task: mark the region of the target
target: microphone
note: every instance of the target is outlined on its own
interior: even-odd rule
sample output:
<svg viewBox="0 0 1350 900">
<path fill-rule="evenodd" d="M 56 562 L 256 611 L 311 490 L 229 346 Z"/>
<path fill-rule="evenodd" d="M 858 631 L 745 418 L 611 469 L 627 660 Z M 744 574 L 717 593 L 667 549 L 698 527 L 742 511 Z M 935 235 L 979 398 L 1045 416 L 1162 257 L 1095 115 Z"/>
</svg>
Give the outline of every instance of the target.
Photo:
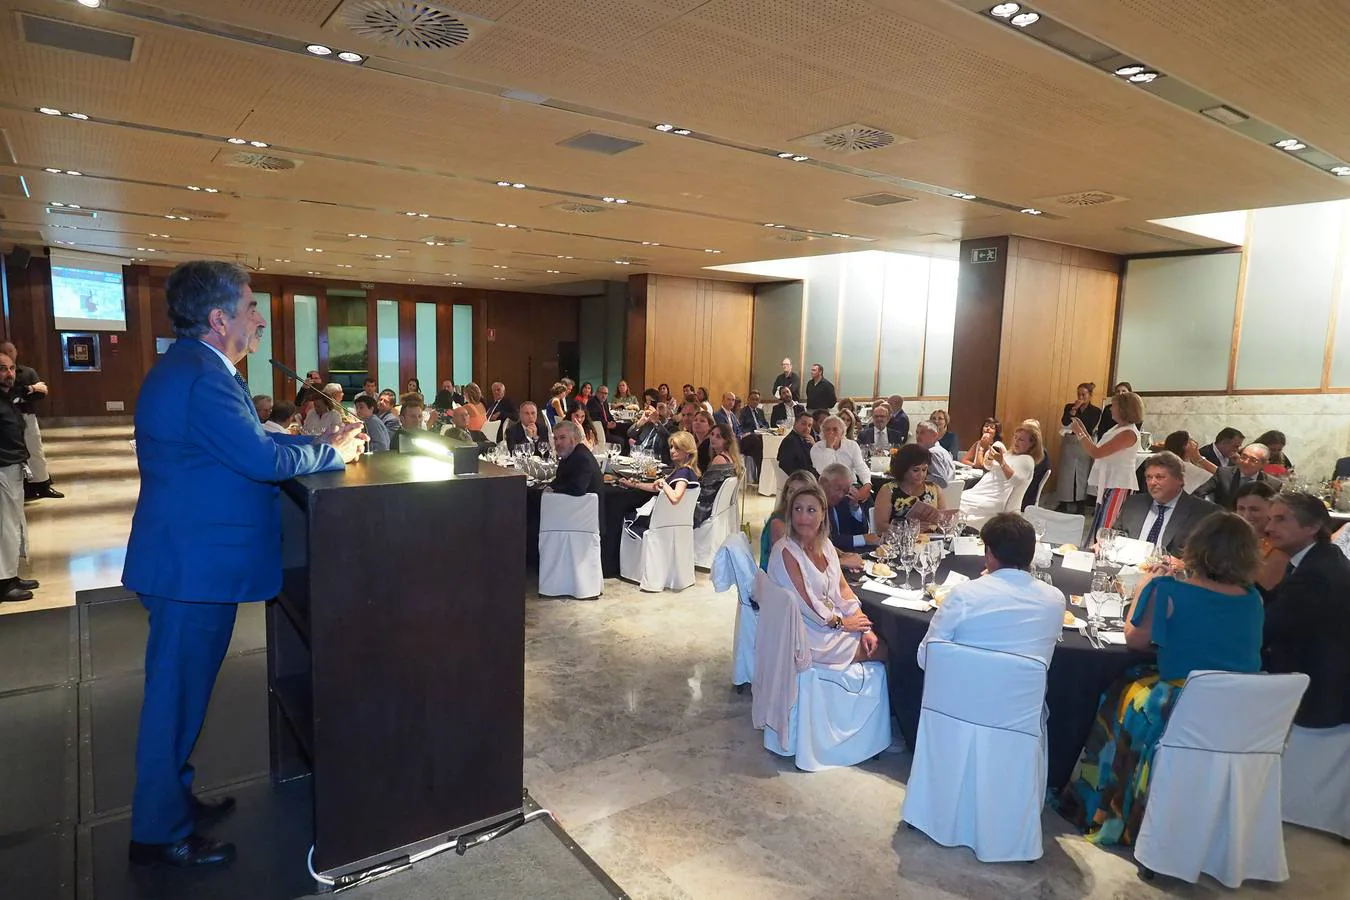
<svg viewBox="0 0 1350 900">
<path fill-rule="evenodd" d="M 321 390 L 313 391 L 326 402 L 330 409 L 338 412 L 342 421 L 346 424 L 362 424 L 360 419 L 348 411 L 339 403 Z M 269 359 L 270 364 L 276 369 L 291 378 L 303 388 L 312 386 L 296 372 L 281 362 L 275 359 Z"/>
</svg>

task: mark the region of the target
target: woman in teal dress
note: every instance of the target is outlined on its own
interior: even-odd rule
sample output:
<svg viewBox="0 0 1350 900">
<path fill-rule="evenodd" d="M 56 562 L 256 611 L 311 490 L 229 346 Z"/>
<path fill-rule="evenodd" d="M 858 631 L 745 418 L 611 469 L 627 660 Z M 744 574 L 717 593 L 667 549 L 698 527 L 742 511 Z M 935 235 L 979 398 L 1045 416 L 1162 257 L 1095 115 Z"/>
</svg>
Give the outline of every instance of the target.
<svg viewBox="0 0 1350 900">
<path fill-rule="evenodd" d="M 1253 582 L 1260 561 L 1259 548 L 1251 526 L 1233 513 L 1217 513 L 1204 520 L 1192 533 L 1183 552 L 1184 577 L 1160 571 L 1140 585 L 1125 628 L 1126 644 L 1135 650 L 1157 647 L 1157 664 L 1135 666 L 1103 694 L 1096 720 L 1069 785 L 1058 796 L 1058 810 L 1084 832 L 1091 843 L 1132 845 L 1142 824 L 1155 748 L 1187 676 L 1198 669 L 1248 673 L 1259 672 L 1264 613 L 1261 598 Z"/>
<path fill-rule="evenodd" d="M 816 477 L 809 470 L 799 470 L 788 476 L 780 487 L 774 511 L 765 522 L 761 536 L 759 565 L 762 570 L 768 572 L 768 563 L 771 549 L 776 542 L 786 534 L 786 508 L 787 499 L 799 486 L 808 484 L 813 485 L 817 483 Z"/>
</svg>

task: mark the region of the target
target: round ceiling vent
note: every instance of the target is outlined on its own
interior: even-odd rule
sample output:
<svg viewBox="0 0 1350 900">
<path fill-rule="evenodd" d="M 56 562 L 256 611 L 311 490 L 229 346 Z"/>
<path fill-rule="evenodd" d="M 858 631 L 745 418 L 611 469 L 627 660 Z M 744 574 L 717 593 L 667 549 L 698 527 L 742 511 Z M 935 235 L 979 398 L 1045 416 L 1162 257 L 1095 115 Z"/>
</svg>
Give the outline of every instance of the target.
<svg viewBox="0 0 1350 900">
<path fill-rule="evenodd" d="M 1089 207 L 1117 202 L 1124 199 L 1116 195 L 1102 191 L 1083 191 L 1058 196 L 1054 199 L 1058 205 L 1072 207 Z"/>
<path fill-rule="evenodd" d="M 237 152 L 230 157 L 226 164 L 232 166 L 272 172 L 287 171 L 295 169 L 299 163 L 294 160 L 261 153 L 247 152 Z"/>
<path fill-rule="evenodd" d="M 895 142 L 895 135 L 879 129 L 863 127 L 854 127 L 825 133 L 822 137 L 821 144 L 828 149 L 844 153 L 853 153 L 879 149 L 889 146 Z"/>
<path fill-rule="evenodd" d="M 359 0 L 345 6 L 341 13 L 342 24 L 351 31 L 381 45 L 403 49 L 422 50 L 443 50 L 455 48 L 466 42 L 471 35 L 468 25 L 453 14 L 428 4 L 406 0 Z"/>
<path fill-rule="evenodd" d="M 571 214 L 582 215 L 599 214 L 607 211 L 607 207 L 570 201 L 564 201 L 548 207 L 558 211 Z"/>
</svg>

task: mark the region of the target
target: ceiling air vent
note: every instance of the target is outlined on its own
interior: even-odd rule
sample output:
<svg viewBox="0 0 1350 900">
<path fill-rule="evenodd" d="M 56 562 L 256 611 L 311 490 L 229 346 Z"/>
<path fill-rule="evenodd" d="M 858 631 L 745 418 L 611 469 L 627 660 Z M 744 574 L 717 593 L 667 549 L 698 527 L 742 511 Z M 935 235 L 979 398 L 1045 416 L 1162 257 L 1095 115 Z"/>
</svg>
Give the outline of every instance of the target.
<svg viewBox="0 0 1350 900">
<path fill-rule="evenodd" d="M 412 50 L 445 50 L 457 48 L 469 40 L 471 33 L 469 25 L 457 15 L 433 5 L 409 0 L 358 0 L 345 5 L 339 15 L 340 22 L 352 32 L 383 46 Z"/>
<path fill-rule="evenodd" d="M 791 143 L 805 145 L 845 155 L 849 155 L 881 149 L 909 140 L 879 128 L 861 123 L 852 123 L 831 128 L 824 131 L 796 138 Z"/>
<path fill-rule="evenodd" d="M 243 151 L 222 156 L 223 163 L 228 166 L 272 172 L 289 171 L 294 169 L 301 164 L 298 160 L 280 157 L 268 154 Z"/>
<path fill-rule="evenodd" d="M 817 240 L 814 236 L 797 232 L 780 232 L 774 235 L 774 239 L 781 242 L 796 243 Z"/>
<path fill-rule="evenodd" d="M 227 218 L 227 214 L 213 210 L 209 210 L 196 208 L 188 208 L 176 207 L 169 210 L 169 214 L 174 215 L 191 220 L 195 219 L 206 220 L 223 220 Z"/>
<path fill-rule="evenodd" d="M 589 204 L 573 201 L 564 201 L 542 207 L 570 214 L 585 215 L 603 213 L 607 211 L 607 207 L 600 205 Z"/>
<path fill-rule="evenodd" d="M 46 211 L 48 215 L 57 216 L 65 216 L 89 219 L 97 218 L 97 212 L 83 209 L 59 208 L 47 207 Z"/>
<path fill-rule="evenodd" d="M 879 192 L 847 198 L 849 202 L 875 207 L 882 207 L 911 201 L 911 198 L 886 192 Z"/>
<path fill-rule="evenodd" d="M 1031 202 L 1034 207 L 1040 208 L 1057 206 L 1062 208 L 1079 209 L 1112 204 L 1122 202 L 1129 199 L 1106 191 L 1090 190 L 1063 194 L 1051 197 L 1037 198 Z"/>
<path fill-rule="evenodd" d="M 643 145 L 643 142 L 618 137 L 597 132 L 585 132 L 560 142 L 558 146 L 610 155 L 616 155 Z"/>
<path fill-rule="evenodd" d="M 25 40 L 30 43 L 122 61 L 132 61 L 137 41 L 133 36 L 24 13 L 19 14 Z"/>
</svg>

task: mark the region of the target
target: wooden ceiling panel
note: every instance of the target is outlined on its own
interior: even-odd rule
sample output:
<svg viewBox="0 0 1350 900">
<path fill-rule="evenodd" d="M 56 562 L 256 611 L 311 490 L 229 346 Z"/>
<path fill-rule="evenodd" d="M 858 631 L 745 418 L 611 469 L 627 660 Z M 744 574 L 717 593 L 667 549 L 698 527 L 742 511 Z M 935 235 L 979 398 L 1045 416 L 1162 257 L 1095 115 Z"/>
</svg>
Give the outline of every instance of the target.
<svg viewBox="0 0 1350 900">
<path fill-rule="evenodd" d="M 597 49 L 623 44 L 657 29 L 678 16 L 675 11 L 635 3 L 630 0 L 522 0 L 501 18 L 499 24 L 587 47 Z"/>
<path fill-rule="evenodd" d="M 688 14 L 691 19 L 716 25 L 754 41 L 774 45 L 789 44 L 806 39 L 830 27 L 875 15 L 875 8 L 862 0 L 709 0 Z"/>
</svg>

